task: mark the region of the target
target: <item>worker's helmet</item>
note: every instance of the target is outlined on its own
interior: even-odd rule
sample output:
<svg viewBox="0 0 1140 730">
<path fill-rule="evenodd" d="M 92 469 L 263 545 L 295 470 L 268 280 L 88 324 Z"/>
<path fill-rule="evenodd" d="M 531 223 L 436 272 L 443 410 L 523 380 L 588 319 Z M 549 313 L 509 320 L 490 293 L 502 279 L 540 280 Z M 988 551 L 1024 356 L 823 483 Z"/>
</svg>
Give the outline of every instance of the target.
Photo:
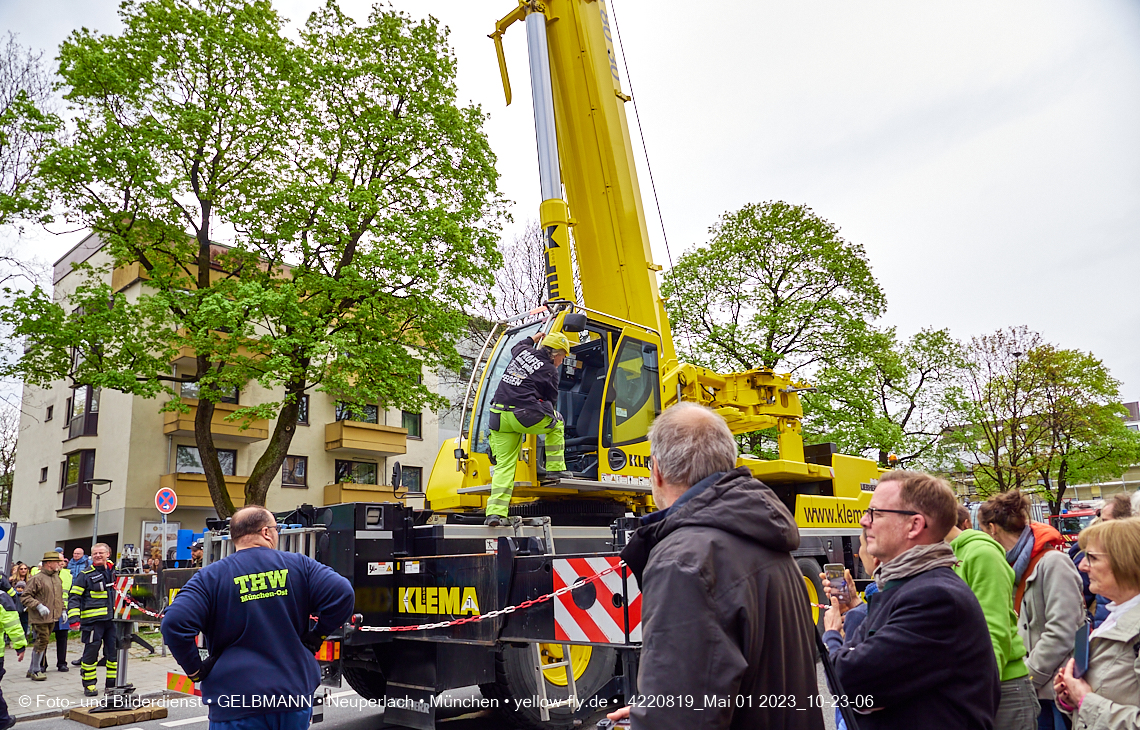
<svg viewBox="0 0 1140 730">
<path fill-rule="evenodd" d="M 546 335 L 541 342 L 542 346 L 550 348 L 553 350 L 560 350 L 568 354 L 570 353 L 570 344 L 568 339 L 562 332 L 553 332 Z"/>
</svg>

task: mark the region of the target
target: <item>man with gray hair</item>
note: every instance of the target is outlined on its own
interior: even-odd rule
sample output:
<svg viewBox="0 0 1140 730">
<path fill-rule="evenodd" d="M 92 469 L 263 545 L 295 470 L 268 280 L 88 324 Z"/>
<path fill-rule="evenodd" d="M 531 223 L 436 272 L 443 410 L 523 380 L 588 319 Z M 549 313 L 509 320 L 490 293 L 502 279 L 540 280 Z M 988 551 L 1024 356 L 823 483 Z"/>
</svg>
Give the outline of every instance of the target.
<svg viewBox="0 0 1140 730">
<path fill-rule="evenodd" d="M 772 490 L 754 478 L 747 467 L 737 467 L 737 445 L 724 420 L 712 410 L 689 402 L 666 409 L 650 430 L 652 492 L 658 511 L 647 515 L 622 554 L 641 586 L 643 643 L 638 680 L 638 696 L 676 698 L 673 704 L 643 703 L 611 713 L 610 719 L 631 718 L 632 728 L 790 728 L 820 730 L 825 726 L 819 705 L 810 701 L 819 692 L 816 678 L 814 628 L 801 574 L 790 554 L 801 542 L 793 516 Z"/>
</svg>

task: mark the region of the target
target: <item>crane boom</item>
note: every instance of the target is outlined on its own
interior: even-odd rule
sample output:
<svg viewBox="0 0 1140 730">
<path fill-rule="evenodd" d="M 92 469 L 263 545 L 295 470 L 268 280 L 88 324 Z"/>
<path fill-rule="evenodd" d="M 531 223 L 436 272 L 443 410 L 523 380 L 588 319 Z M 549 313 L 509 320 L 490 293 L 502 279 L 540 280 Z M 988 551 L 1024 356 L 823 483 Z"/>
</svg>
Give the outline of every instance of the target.
<svg viewBox="0 0 1140 730">
<path fill-rule="evenodd" d="M 666 370 L 677 364 L 669 323 L 655 275 L 662 268 L 653 262 L 625 108 L 631 97 L 622 90 L 607 9 L 603 2 L 585 3 L 563 0 L 523 2 L 497 25 L 493 37 L 497 43 L 506 97 L 510 104 L 510 87 L 500 43 L 503 31 L 516 20 L 526 18 L 543 202 L 539 214 L 547 239 L 547 252 L 558 283 L 558 296 L 548 290 L 551 299 L 573 299 L 568 267 L 564 273 L 556 258 L 563 250 L 557 234 L 568 224 L 571 229 L 581 277 L 583 304 L 659 332 L 662 342 L 660 357 Z M 562 189 L 564 185 L 569 215 L 563 215 Z M 558 165 L 560 159 L 573 160 L 573 164 Z"/>
</svg>

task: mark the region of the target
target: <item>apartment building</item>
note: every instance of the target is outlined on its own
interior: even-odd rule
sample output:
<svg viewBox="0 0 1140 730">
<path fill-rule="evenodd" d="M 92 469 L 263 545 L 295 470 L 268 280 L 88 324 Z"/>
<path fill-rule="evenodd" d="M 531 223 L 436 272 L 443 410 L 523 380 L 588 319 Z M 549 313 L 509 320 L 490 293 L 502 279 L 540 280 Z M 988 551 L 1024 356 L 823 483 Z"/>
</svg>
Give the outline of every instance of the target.
<svg viewBox="0 0 1140 730">
<path fill-rule="evenodd" d="M 118 553 L 129 543 L 143 550 L 145 526 L 152 536 L 161 517 L 155 506 L 155 493 L 162 487 L 173 488 L 179 504 L 167 520 L 183 529 L 203 530 L 206 519 L 215 516 L 192 433 L 197 400 L 193 384 L 182 384 L 179 395 L 191 413 L 159 412 L 164 402 L 91 387 L 73 388 L 62 380 L 47 388 L 25 386 L 10 517 L 17 523 L 15 558 L 31 562 L 59 545 L 69 557 L 75 547 L 89 548 L 93 537 L 96 495 L 99 491 L 98 536 Z M 356 413 L 323 393 L 314 392 L 305 398 L 288 457 L 269 491 L 266 506 L 275 511 L 292 509 L 304 503 L 318 506 L 348 501 L 392 500 L 391 473 L 396 461 L 402 466 L 403 484 L 413 492 L 426 482 L 439 448 L 439 420 L 431 410 L 414 413 L 382 408 L 377 404 L 358 404 Z M 252 421 L 246 429 L 222 419 L 238 407 L 281 399 L 283 394 L 251 382 L 218 404 L 212 426 L 230 494 L 236 505 L 243 504 L 245 480 L 266 446 L 275 424 L 267 420 Z M 71 264 L 86 261 L 99 266 L 111 263 L 98 237 L 91 235 L 54 263 L 53 280 L 55 299 L 60 300 L 80 284 Z M 123 296 L 136 297 L 144 284 L 135 268 L 129 266 L 109 273 L 112 287 Z M 170 364 L 176 373 L 195 367 L 192 354 L 184 351 Z M 436 386 L 434 373 L 423 373 L 428 387 Z"/>
</svg>

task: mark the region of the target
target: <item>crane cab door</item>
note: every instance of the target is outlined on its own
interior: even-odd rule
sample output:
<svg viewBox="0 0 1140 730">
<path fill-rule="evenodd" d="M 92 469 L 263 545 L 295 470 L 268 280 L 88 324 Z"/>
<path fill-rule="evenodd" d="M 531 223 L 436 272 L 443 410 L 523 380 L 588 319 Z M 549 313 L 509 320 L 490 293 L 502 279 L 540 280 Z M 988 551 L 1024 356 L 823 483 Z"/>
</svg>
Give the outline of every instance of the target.
<svg viewBox="0 0 1140 730">
<path fill-rule="evenodd" d="M 586 479 L 617 481 L 602 475 L 618 475 L 648 478 L 648 428 L 660 410 L 660 378 L 658 370 L 658 346 L 646 337 L 631 336 L 628 332 L 591 321 L 581 336 L 581 342 L 571 348 L 571 357 L 565 362 L 560 387 L 559 410 L 566 422 L 566 447 L 567 469 Z"/>
<path fill-rule="evenodd" d="M 658 344 L 628 334 L 622 338 L 616 351 L 607 386 L 605 411 L 603 415 L 601 448 L 604 452 L 598 475 L 598 480 L 649 486 L 649 452 L 648 431 L 654 419 L 661 411 L 661 390 L 659 369 Z"/>
</svg>

